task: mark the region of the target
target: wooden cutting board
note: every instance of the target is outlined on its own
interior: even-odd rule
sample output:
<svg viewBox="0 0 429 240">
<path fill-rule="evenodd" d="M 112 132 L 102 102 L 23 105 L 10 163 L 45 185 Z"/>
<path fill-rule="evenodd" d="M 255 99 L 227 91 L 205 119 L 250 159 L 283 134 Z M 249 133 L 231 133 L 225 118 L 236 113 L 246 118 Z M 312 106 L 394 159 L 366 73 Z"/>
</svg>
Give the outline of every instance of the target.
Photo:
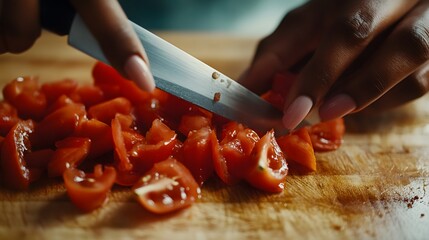
<svg viewBox="0 0 429 240">
<path fill-rule="evenodd" d="M 202 190 L 203 198 L 190 208 L 170 215 L 159 216 L 148 213 L 134 201 L 129 190 L 124 188 L 115 188 L 108 203 L 104 207 L 89 214 L 82 214 L 71 204 L 60 181 L 39 183 L 26 192 L 15 192 L 0 188 L 0 239 L 83 239 L 94 238 L 117 239 L 337 239 L 429 239 L 429 95 L 417 101 L 394 111 L 371 117 L 358 116 L 346 119 L 347 131 L 343 145 L 338 151 L 317 154 L 318 172 L 307 175 L 292 173 L 288 176 L 285 191 L 280 194 L 267 194 L 251 188 L 244 184 L 226 186 L 217 180 L 209 181 Z M 91 82 L 90 71 L 95 61 L 68 47 L 64 38 L 45 33 L 31 50 L 21 55 L 0 55 L 0 81 L 2 86 L 13 78 L 23 75 L 38 75 L 41 81 L 51 81 L 66 78 L 72 78 L 83 82 Z M 250 59 L 257 40 L 253 38 L 187 33 L 163 33 L 162 36 L 234 78 L 243 70 Z"/>
</svg>

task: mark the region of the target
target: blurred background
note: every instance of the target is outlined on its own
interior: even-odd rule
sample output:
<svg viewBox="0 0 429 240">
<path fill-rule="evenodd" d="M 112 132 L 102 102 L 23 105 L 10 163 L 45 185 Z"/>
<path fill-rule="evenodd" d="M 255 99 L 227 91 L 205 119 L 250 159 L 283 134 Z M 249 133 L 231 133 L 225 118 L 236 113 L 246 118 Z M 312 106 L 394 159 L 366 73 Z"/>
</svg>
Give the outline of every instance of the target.
<svg viewBox="0 0 429 240">
<path fill-rule="evenodd" d="M 131 0 L 120 0 L 123 7 L 129 18 L 138 24 L 146 28 L 157 31 L 164 30 L 191 31 L 207 31 L 228 33 L 240 35 L 248 35 L 259 36 L 268 34 L 274 30 L 286 12 L 306 2 L 306 0 L 159 0 L 153 1 Z"/>
</svg>

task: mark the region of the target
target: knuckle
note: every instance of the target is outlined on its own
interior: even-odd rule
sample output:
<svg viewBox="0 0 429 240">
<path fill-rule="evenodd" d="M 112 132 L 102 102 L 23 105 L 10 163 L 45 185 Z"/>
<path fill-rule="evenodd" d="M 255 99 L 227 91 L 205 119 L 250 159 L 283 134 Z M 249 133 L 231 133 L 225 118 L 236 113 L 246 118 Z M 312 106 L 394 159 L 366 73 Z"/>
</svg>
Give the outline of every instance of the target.
<svg viewBox="0 0 429 240">
<path fill-rule="evenodd" d="M 403 29 L 400 33 L 402 41 L 405 46 L 410 46 L 406 49 L 410 49 L 410 54 L 414 57 L 413 58 L 423 62 L 429 59 L 429 31 L 428 27 L 420 23 L 416 23 L 409 27 Z"/>
<path fill-rule="evenodd" d="M 372 37 L 374 29 L 374 15 L 370 13 L 366 12 L 359 11 L 353 15 L 341 18 L 336 22 L 336 29 L 339 34 L 348 41 L 354 44 L 362 43 L 367 41 Z"/>
<path fill-rule="evenodd" d="M 429 74 L 427 73 L 423 74 L 415 74 L 411 75 L 408 79 L 410 81 L 407 81 L 409 86 L 408 86 L 411 90 L 416 98 L 422 97 L 423 96 L 429 92 Z"/>
</svg>

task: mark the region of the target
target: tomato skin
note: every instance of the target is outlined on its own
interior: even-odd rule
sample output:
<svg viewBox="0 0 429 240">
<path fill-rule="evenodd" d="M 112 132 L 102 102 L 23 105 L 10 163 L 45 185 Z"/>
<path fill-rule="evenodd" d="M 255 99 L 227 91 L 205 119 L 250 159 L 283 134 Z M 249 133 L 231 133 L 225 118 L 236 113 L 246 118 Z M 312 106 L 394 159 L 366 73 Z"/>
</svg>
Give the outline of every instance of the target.
<svg viewBox="0 0 429 240">
<path fill-rule="evenodd" d="M 294 132 L 289 135 L 282 136 L 276 139 L 281 149 L 285 154 L 288 161 L 291 163 L 290 161 L 294 162 L 304 167 L 308 170 L 312 171 L 316 171 L 316 159 L 314 151 L 310 137 L 307 128 L 301 128 Z"/>
<path fill-rule="evenodd" d="M 183 144 L 183 156 L 181 161 L 190 171 L 199 185 L 201 186 L 213 173 L 214 169 L 213 165 L 212 152 L 212 141 L 217 141 L 217 139 L 214 131 L 207 127 L 196 130 L 190 131 L 187 138 Z"/>
<path fill-rule="evenodd" d="M 127 115 L 131 113 L 131 109 L 132 107 L 130 101 L 125 98 L 121 97 L 117 97 L 119 98 L 112 99 L 93 106 L 88 110 L 88 116 L 90 119 L 94 118 L 99 120 L 107 124 L 110 124 L 112 120 L 118 112 L 119 113 Z"/>
<path fill-rule="evenodd" d="M 205 127 L 211 127 L 211 119 L 207 118 L 206 116 L 196 115 L 183 115 L 180 122 L 178 129 L 184 136 L 188 136 L 189 132 L 193 131 L 194 130 L 198 130 Z"/>
<path fill-rule="evenodd" d="M 47 116 L 36 126 L 32 140 L 36 149 L 45 148 L 53 147 L 55 142 L 73 134 L 78 126 L 81 120 L 86 117 L 86 113 L 85 108 L 82 104 L 70 104 L 59 109 Z"/>
<path fill-rule="evenodd" d="M 120 120 L 120 114 L 117 114 L 111 123 L 111 127 L 113 139 L 115 154 L 116 155 L 118 160 L 116 165 L 118 170 L 118 171 L 123 172 L 130 171 L 134 168 L 130 161 L 127 151 L 124 139 L 122 132 L 122 126 Z"/>
<path fill-rule="evenodd" d="M 10 131 L 5 138 L 2 145 L 1 154 L 1 159 L 0 163 L 1 175 L 5 184 L 8 188 L 20 190 L 24 190 L 28 188 L 30 183 L 31 175 L 30 171 L 26 164 L 24 157 L 25 153 L 31 150 L 30 136 L 34 130 L 34 122 L 31 120 L 27 120 L 25 121 L 19 121 Z"/>
<path fill-rule="evenodd" d="M 309 132 L 314 149 L 317 152 L 323 152 L 335 150 L 341 146 L 343 137 L 345 130 L 344 120 L 341 118 L 337 118 L 339 119 L 335 119 L 325 122 L 319 123 L 310 127 Z"/>
<path fill-rule="evenodd" d="M 116 175 L 115 168 L 106 166 L 103 168 L 101 164 L 94 166 L 94 173 L 90 174 L 87 174 L 80 170 L 73 168 L 69 168 L 64 172 L 63 177 L 64 183 L 67 190 L 67 193 L 74 205 L 84 212 L 89 212 L 94 210 L 103 205 L 107 200 L 108 194 L 115 181 Z"/>
<path fill-rule="evenodd" d="M 84 86 L 79 86 L 74 92 L 70 94 L 70 98 L 74 100 L 73 101 L 82 103 L 88 108 L 89 108 L 94 105 L 98 104 L 104 101 L 105 97 L 103 92 L 98 86 L 88 85 L 82 85 Z"/>
<path fill-rule="evenodd" d="M 12 127 L 20 120 L 18 116 L 17 111 L 13 106 L 8 103 L 4 101 L 0 101 L 0 136 L 6 136 Z"/>
<path fill-rule="evenodd" d="M 89 152 L 91 143 L 90 138 L 85 138 L 69 137 L 60 141 L 55 144 L 57 148 L 50 161 L 48 165 L 48 175 L 51 177 L 55 177 L 62 176 L 65 170 L 69 168 L 75 168 L 85 159 Z"/>
<path fill-rule="evenodd" d="M 163 214 L 188 207 L 200 197 L 200 190 L 198 185 L 187 168 L 178 161 L 170 157 L 169 159 L 156 163 L 150 171 L 145 174 L 133 187 L 133 190 L 140 204 L 152 213 Z"/>
<path fill-rule="evenodd" d="M 246 181 L 256 188 L 269 192 L 278 193 L 283 191 L 286 177 L 288 172 L 286 160 L 277 143 L 274 136 L 274 131 L 272 131 L 266 133 L 255 145 L 254 149 L 252 151 L 252 155 L 250 159 L 250 164 L 251 168 L 246 177 Z"/>
</svg>

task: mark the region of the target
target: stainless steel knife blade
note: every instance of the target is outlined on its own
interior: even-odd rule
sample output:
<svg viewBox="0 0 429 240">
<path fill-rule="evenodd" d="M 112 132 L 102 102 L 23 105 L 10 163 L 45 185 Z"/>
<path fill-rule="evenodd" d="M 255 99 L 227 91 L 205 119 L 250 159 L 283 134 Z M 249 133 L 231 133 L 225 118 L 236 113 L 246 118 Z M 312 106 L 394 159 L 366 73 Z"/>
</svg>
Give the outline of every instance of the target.
<svg viewBox="0 0 429 240">
<path fill-rule="evenodd" d="M 141 41 L 146 51 L 150 64 L 150 68 L 153 74 L 155 81 L 157 87 L 163 90 L 208 110 L 232 120 L 242 123 L 254 129 L 262 132 L 274 129 L 277 135 L 289 133 L 281 123 L 282 112 L 275 108 L 255 94 L 225 75 L 157 36 L 145 29 L 132 22 L 131 23 L 134 29 Z M 108 64 L 108 62 L 97 42 L 80 17 L 76 15 L 71 27 L 69 35 L 69 44 L 95 58 Z"/>
</svg>

